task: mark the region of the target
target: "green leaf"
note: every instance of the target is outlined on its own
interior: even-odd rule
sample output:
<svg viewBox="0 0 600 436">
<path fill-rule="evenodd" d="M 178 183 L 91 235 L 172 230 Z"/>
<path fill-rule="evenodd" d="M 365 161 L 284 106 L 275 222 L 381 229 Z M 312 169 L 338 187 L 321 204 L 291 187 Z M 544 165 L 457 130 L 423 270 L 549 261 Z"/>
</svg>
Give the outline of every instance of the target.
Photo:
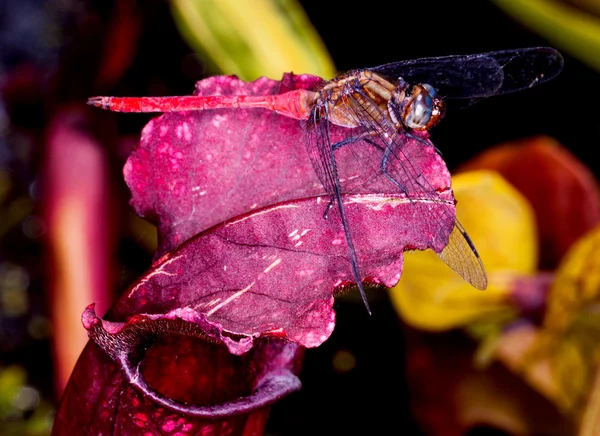
<svg viewBox="0 0 600 436">
<path fill-rule="evenodd" d="M 220 73 L 236 75 L 244 80 L 253 80 L 262 75 L 278 80 L 283 72 L 308 73 L 327 78 L 333 77 L 336 72 L 332 61 L 322 41 L 301 7 L 295 0 L 259 0 L 247 1 L 225 0 L 173 0 L 171 3 L 173 16 L 183 37 L 193 49 L 206 58 L 210 68 Z"/>
<path fill-rule="evenodd" d="M 599 13 L 600 7 L 592 2 L 585 1 L 579 2 L 579 6 L 575 7 L 564 1 L 550 0 L 492 0 L 508 14 L 551 42 L 559 49 L 563 50 L 578 58 L 596 70 L 600 71 L 600 24 L 600 20 L 595 14 Z"/>
</svg>

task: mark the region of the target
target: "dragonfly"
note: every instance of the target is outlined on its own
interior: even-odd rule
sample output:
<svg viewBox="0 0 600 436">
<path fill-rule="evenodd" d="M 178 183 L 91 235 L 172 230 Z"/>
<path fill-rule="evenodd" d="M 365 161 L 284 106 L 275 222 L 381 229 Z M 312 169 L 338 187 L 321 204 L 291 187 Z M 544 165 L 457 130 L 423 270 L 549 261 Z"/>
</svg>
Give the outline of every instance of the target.
<svg viewBox="0 0 600 436">
<path fill-rule="evenodd" d="M 365 167 L 385 178 L 398 193 L 409 199 L 423 195 L 431 204 L 424 218 L 433 222 L 445 219 L 453 220 L 454 228 L 449 236 L 440 230 L 439 237 L 449 240 L 438 255 L 445 263 L 475 288 L 483 290 L 487 288 L 487 275 L 481 258 L 473 242 L 455 215 L 449 217 L 448 201 L 443 200 L 423 174 L 413 148 L 407 146 L 410 141 L 417 141 L 421 147 L 434 147 L 423 134 L 438 124 L 445 114 L 447 107 L 464 108 L 486 98 L 527 89 L 552 79 L 562 71 L 563 59 L 559 52 L 549 47 L 530 47 L 477 54 L 430 57 L 394 62 L 370 68 L 351 70 L 323 83 L 314 89 L 299 89 L 276 95 L 244 96 L 100 97 L 89 98 L 88 104 L 112 111 L 125 112 L 159 112 L 262 108 L 306 123 L 308 153 L 314 169 L 330 200 L 323 216 L 327 218 L 331 208 L 336 204 L 343 227 L 353 276 L 367 311 L 371 313 L 362 281 L 358 258 L 343 201 L 343 193 L 335 153 L 343 147 L 352 147 L 356 156 L 368 156 L 360 148 L 372 147 Z M 342 140 L 332 144 L 331 125 L 347 128 L 347 136 Z"/>
</svg>

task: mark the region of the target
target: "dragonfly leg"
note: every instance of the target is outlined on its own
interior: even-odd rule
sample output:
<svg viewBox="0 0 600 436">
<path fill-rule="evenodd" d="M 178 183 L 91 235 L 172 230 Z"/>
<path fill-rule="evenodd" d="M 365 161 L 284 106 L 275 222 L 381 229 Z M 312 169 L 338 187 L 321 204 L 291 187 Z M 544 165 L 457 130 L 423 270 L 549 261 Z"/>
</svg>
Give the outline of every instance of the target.
<svg viewBox="0 0 600 436">
<path fill-rule="evenodd" d="M 359 140 L 352 137 L 350 137 L 336 143 L 331 146 L 331 151 L 332 153 L 346 145 L 350 144 Z M 324 215 L 324 219 L 328 219 L 329 217 L 329 213 L 335 202 L 335 197 L 332 197 L 329 202 L 325 210 Z"/>
<path fill-rule="evenodd" d="M 350 230 L 350 227 L 346 216 L 344 207 L 341 196 L 341 189 L 339 181 L 336 182 L 335 195 L 345 235 L 346 240 L 348 247 L 352 272 L 364 304 L 370 316 L 371 312 L 364 289 L 361 276 L 359 269 L 357 256 Z"/>
<path fill-rule="evenodd" d="M 337 203 L 348 249 L 351 264 L 352 274 L 359 290 L 361 297 L 369 315 L 371 314 L 370 308 L 362 282 L 360 271 L 358 265 L 358 260 L 345 210 L 342 199 L 342 188 L 337 173 L 337 165 L 334 154 L 334 151 L 346 145 L 357 141 L 364 138 L 363 135 L 352 138 L 348 138 L 331 146 L 330 151 L 330 158 L 332 167 L 333 179 L 333 197 L 328 205 L 325 214 L 326 218 L 335 201 Z"/>
<path fill-rule="evenodd" d="M 404 186 L 391 175 L 387 170 L 387 166 L 389 157 L 393 150 L 389 147 L 387 147 L 382 158 L 381 162 L 380 167 L 384 175 L 402 191 L 406 196 L 406 197 L 410 199 L 408 192 L 405 186 Z"/>
<path fill-rule="evenodd" d="M 406 132 L 406 136 L 418 142 L 419 142 L 425 146 L 429 147 L 433 147 L 437 154 L 441 156 L 443 156 L 443 154 L 440 149 L 439 149 L 432 144 L 413 134 L 409 132 Z"/>
<path fill-rule="evenodd" d="M 331 151 L 332 153 L 341 148 L 349 144 L 357 142 L 366 138 L 369 134 L 365 132 L 361 135 L 354 137 L 350 137 L 336 143 L 331 146 Z M 329 213 L 335 202 L 335 197 L 332 197 L 329 202 L 324 213 L 324 219 L 328 219 Z"/>
<path fill-rule="evenodd" d="M 346 145 L 354 143 L 359 141 L 364 140 L 373 144 L 375 144 L 373 142 L 368 139 L 371 135 L 369 132 L 365 132 L 360 135 L 354 137 L 350 137 L 336 143 L 331 146 L 332 153 Z"/>
</svg>

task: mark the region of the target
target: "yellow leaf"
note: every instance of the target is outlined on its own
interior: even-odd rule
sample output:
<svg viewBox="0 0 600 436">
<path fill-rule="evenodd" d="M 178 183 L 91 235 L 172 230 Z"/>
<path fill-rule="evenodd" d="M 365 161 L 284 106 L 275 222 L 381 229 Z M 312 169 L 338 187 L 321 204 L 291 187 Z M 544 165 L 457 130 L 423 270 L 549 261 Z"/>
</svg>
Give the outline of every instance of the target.
<svg viewBox="0 0 600 436">
<path fill-rule="evenodd" d="M 514 372 L 518 374 L 533 387 L 555 404 L 562 412 L 574 417 L 581 416 L 585 399 L 590 395 L 590 384 L 598 367 L 597 348 L 598 334 L 591 338 L 589 332 L 576 328 L 570 334 L 558 337 L 553 337 L 550 343 L 546 332 L 529 325 L 522 325 L 505 331 L 496 348 L 496 357 Z"/>
<path fill-rule="evenodd" d="M 551 332 L 555 335 L 566 330 L 571 327 L 577 317 L 581 315 L 581 310 L 591 303 L 600 301 L 600 226 L 598 226 L 574 244 L 558 267 L 555 280 L 548 296 L 547 307 L 543 325 L 544 330 Z"/>
<path fill-rule="evenodd" d="M 504 334 L 497 349 L 497 356 L 510 368 L 519 373 L 535 388 L 547 397 L 565 413 L 578 417 L 586 415 L 585 431 L 589 431 L 589 426 L 597 426 L 597 419 L 594 415 L 600 408 L 598 400 L 590 389 L 600 361 L 600 317 L 597 310 L 600 294 L 600 227 L 599 225 L 573 245 L 559 266 L 548 296 L 544 320 L 540 329 L 533 329 L 535 334 L 528 337 L 513 329 Z M 587 398 L 588 406 L 584 409 Z"/>
<path fill-rule="evenodd" d="M 539 350 L 538 345 L 542 334 L 538 328 L 528 324 L 523 324 L 507 330 L 502 336 L 496 349 L 496 356 L 505 366 L 518 375 L 532 387 L 547 398 L 563 412 L 570 412 L 577 400 L 577 396 L 572 393 L 582 387 L 587 377 L 585 365 L 576 349 L 568 342 L 563 343 L 549 353 L 549 349 Z M 565 377 L 570 371 L 571 377 L 570 382 L 565 383 Z M 535 359 L 531 356 L 535 350 Z"/>
<path fill-rule="evenodd" d="M 335 73 L 335 67 L 322 41 L 301 7 L 295 0 L 258 0 L 248 1 L 226 0 L 173 0 L 171 4 L 174 17 L 181 34 L 191 47 L 208 58 L 209 64 L 224 74 L 234 74 L 245 80 L 253 80 L 262 75 L 279 80 L 283 72 L 308 73 L 330 79 Z"/>
<path fill-rule="evenodd" d="M 453 189 L 458 202 L 457 213 L 459 219 L 468 232 L 479 252 L 486 268 L 489 280 L 488 290 L 478 291 L 465 282 L 449 268 L 431 251 L 406 253 L 402 278 L 399 283 L 391 292 L 391 297 L 396 309 L 405 321 L 415 327 L 428 330 L 443 330 L 466 325 L 476 320 L 493 318 L 504 319 L 511 313 L 510 305 L 506 298 L 513 278 L 534 273 L 537 262 L 537 241 L 533 211 L 524 197 L 519 193 L 496 172 L 488 171 L 474 171 L 453 176 Z"/>
<path fill-rule="evenodd" d="M 600 10 L 597 2 L 587 1 L 582 1 L 578 8 L 565 1 L 549 0 L 493 0 L 497 5 L 510 15 L 550 41 L 558 48 L 570 53 L 597 70 L 600 70 L 600 23 L 600 19 L 593 15 Z"/>
<path fill-rule="evenodd" d="M 597 366 L 594 378 L 593 384 L 590 390 L 590 394 L 583 412 L 580 424 L 579 436 L 592 436 L 600 434 L 600 366 Z"/>
<path fill-rule="evenodd" d="M 552 371 L 560 390 L 560 405 L 567 411 L 579 414 L 585 398 L 590 395 L 589 388 L 600 362 L 600 318 L 597 309 L 600 298 L 600 224 L 573 245 L 559 266 L 547 300 L 547 307 L 539 339 L 531 353 L 530 359 L 539 359 L 551 355 Z M 593 404 L 589 407 L 599 407 Z"/>
</svg>

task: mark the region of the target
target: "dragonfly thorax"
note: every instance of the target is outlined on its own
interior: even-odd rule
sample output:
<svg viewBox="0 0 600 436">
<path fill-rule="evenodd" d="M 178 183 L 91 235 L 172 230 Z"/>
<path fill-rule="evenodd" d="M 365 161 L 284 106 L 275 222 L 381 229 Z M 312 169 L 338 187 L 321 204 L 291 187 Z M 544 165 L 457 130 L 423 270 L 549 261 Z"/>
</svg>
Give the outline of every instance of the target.
<svg viewBox="0 0 600 436">
<path fill-rule="evenodd" d="M 318 91 L 313 102 L 308 103 L 322 116 L 318 118 L 325 118 L 330 122 L 339 126 L 352 128 L 357 127 L 361 124 L 356 113 L 369 113 L 378 120 L 385 118 L 389 119 L 388 108 L 388 103 L 392 97 L 395 86 L 381 76 L 368 70 L 359 70 L 347 73 L 328 83 Z"/>
</svg>

